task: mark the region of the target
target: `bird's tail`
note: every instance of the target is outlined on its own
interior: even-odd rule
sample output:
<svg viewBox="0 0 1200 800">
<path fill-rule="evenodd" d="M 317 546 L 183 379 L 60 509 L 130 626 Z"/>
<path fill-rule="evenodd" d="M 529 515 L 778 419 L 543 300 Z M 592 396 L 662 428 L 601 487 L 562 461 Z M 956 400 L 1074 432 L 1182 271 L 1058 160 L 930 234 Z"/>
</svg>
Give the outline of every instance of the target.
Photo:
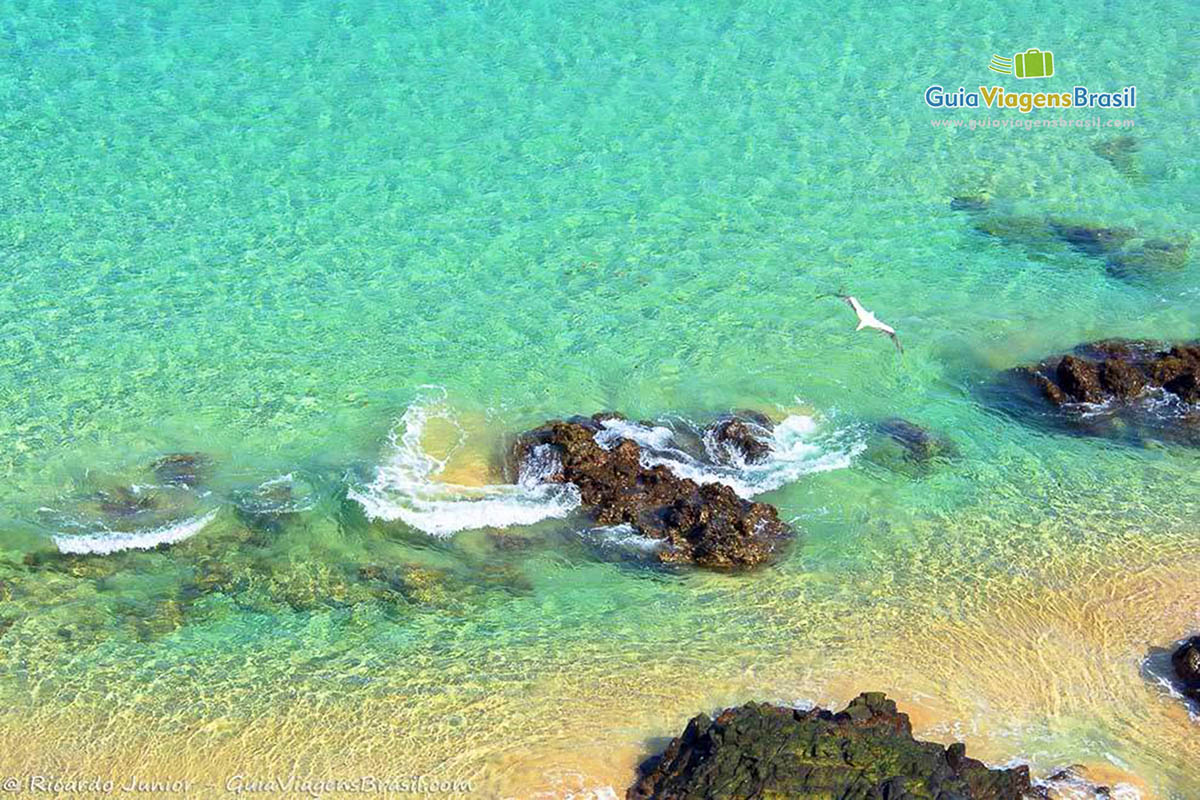
<svg viewBox="0 0 1200 800">
<path fill-rule="evenodd" d="M 867 323 L 863 321 L 858 324 L 858 325 L 855 330 L 860 331 L 866 327 Z"/>
</svg>

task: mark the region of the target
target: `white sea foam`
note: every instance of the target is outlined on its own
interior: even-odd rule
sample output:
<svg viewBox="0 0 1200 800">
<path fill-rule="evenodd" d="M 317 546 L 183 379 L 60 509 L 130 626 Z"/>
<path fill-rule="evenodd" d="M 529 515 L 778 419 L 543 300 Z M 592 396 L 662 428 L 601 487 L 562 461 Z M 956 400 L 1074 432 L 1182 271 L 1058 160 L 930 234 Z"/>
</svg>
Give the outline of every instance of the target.
<svg viewBox="0 0 1200 800">
<path fill-rule="evenodd" d="M 605 550 L 621 551 L 638 554 L 647 554 L 654 553 L 663 548 L 665 541 L 642 535 L 632 526 L 625 523 L 616 525 L 591 528 L 585 530 L 582 534 L 584 538 L 589 540 L 598 547 Z"/>
<path fill-rule="evenodd" d="M 700 460 L 672 444 L 671 430 L 660 426 L 648 427 L 625 420 L 604 420 L 604 430 L 597 434 L 597 443 L 610 448 L 621 438 L 631 439 L 643 447 L 642 462 L 647 467 L 663 465 L 680 477 L 692 479 L 700 484 L 718 482 L 729 486 L 745 499 L 780 488 L 807 474 L 846 468 L 865 445 L 857 439 L 848 439 L 844 432 L 822 433 L 816 420 L 807 415 L 790 415 L 773 428 L 770 439 L 771 454 L 759 463 L 747 464 L 737 456 L 729 465 Z M 712 454 L 713 444 L 706 441 L 706 447 Z"/>
<path fill-rule="evenodd" d="M 310 482 L 290 472 L 265 481 L 253 489 L 234 493 L 233 498 L 234 503 L 240 510 L 253 514 L 293 514 L 311 511 L 316 505 L 315 490 Z"/>
<path fill-rule="evenodd" d="M 445 392 L 432 387 L 424 387 L 425 393 L 408 407 L 390 436 L 387 454 L 370 483 L 362 487 L 352 486 L 347 496 L 360 504 L 370 518 L 390 521 L 399 520 L 430 535 L 444 537 L 462 530 L 532 524 L 544 519 L 565 517 L 578 507 L 580 500 L 578 489 L 570 484 L 542 482 L 560 468 L 551 450 L 536 449 L 515 485 L 463 486 L 438 481 L 449 459 L 466 438 L 460 427 L 458 442 L 442 460 L 424 451 L 421 442 L 423 432 L 430 419 L 442 419 L 459 428 L 445 400 Z"/>
<path fill-rule="evenodd" d="M 658 450 L 673 450 L 673 433 L 669 428 L 662 426 L 649 427 L 627 420 L 614 418 L 602 421 L 604 428 L 595 435 L 596 442 L 604 449 L 611 450 L 623 439 L 630 439 L 642 446 Z"/>
<path fill-rule="evenodd" d="M 400 521 L 431 535 L 445 537 L 462 530 L 532 524 L 542 520 L 566 517 L 580 505 L 580 493 L 574 485 L 545 481 L 561 468 L 551 447 L 535 447 L 516 484 L 464 486 L 438 480 L 455 451 L 466 439 L 439 387 L 423 387 L 423 394 L 409 406 L 389 436 L 388 450 L 369 483 L 352 486 L 347 496 L 360 504 L 371 519 Z M 643 448 L 642 461 L 646 466 L 664 465 L 675 474 L 702 483 L 721 482 L 747 498 L 779 488 L 807 474 L 847 467 L 864 446 L 859 440 L 849 440 L 841 432 L 823 433 L 813 417 L 793 414 L 777 425 L 771 433 L 772 454 L 760 464 L 715 464 L 691 455 L 675 445 L 673 430 L 664 426 L 648 426 L 622 419 L 605 420 L 595 440 L 608 450 L 624 439 L 631 439 Z M 421 439 L 428 423 L 437 418 L 460 430 L 458 442 L 440 459 L 423 450 Z"/>
<path fill-rule="evenodd" d="M 1118 783 L 1102 791 L 1098 787 L 1068 770 L 1065 774 L 1054 779 L 1038 780 L 1033 783 L 1040 788 L 1053 790 L 1050 795 L 1058 800 L 1142 800 L 1142 794 L 1138 789 L 1127 783 Z"/>
<path fill-rule="evenodd" d="M 129 532 L 115 531 L 102 531 L 88 534 L 68 535 L 56 535 L 52 537 L 60 552 L 74 554 L 107 554 L 134 549 L 150 549 L 162 544 L 170 544 L 184 540 L 198 533 L 214 519 L 219 510 L 215 509 L 206 514 L 150 530 Z"/>
</svg>

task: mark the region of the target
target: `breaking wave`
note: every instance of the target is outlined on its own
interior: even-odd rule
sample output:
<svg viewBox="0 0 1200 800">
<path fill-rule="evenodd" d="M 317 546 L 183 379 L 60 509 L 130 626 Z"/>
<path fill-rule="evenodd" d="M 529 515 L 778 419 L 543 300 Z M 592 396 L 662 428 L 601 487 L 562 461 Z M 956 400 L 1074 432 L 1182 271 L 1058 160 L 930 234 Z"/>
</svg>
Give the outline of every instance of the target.
<svg viewBox="0 0 1200 800">
<path fill-rule="evenodd" d="M 474 487 L 442 482 L 438 478 L 455 450 L 462 445 L 465 435 L 445 401 L 445 393 L 440 390 L 420 397 L 409 406 L 390 435 L 386 457 L 366 486 L 352 486 L 347 496 L 360 504 L 371 519 L 392 521 L 399 520 L 430 535 L 444 537 L 462 530 L 532 524 L 545 519 L 565 517 L 581 504 L 578 489 L 570 484 L 542 482 L 558 470 L 557 460 L 549 448 L 537 448 L 531 461 L 523 466 L 518 483 Z M 436 458 L 423 450 L 421 437 L 431 419 L 443 419 L 459 431 L 459 441 L 443 459 Z"/>
<path fill-rule="evenodd" d="M 805 415 L 789 415 L 770 432 L 771 453 L 759 463 L 747 463 L 734 453 L 730 464 L 717 463 L 716 443 L 706 435 L 703 439 L 706 457 L 687 452 L 676 444 L 675 431 L 663 425 L 649 426 L 627 420 L 612 419 L 603 421 L 604 430 L 596 435 L 597 443 L 606 448 L 614 447 L 621 439 L 631 439 L 643 448 L 642 463 L 648 467 L 664 465 L 679 477 L 692 479 L 700 484 L 718 482 L 730 486 L 740 496 L 748 498 L 780 488 L 808 474 L 846 468 L 865 446 L 863 442 L 841 430 L 824 432 L 813 417 Z"/>
<path fill-rule="evenodd" d="M 61 553 L 69 554 L 107 554 L 134 549 L 151 549 L 159 545 L 177 543 L 198 533 L 216 517 L 218 508 L 203 515 L 150 530 L 125 532 L 117 531 L 104 531 L 87 534 L 61 534 L 51 537 Z"/>
</svg>

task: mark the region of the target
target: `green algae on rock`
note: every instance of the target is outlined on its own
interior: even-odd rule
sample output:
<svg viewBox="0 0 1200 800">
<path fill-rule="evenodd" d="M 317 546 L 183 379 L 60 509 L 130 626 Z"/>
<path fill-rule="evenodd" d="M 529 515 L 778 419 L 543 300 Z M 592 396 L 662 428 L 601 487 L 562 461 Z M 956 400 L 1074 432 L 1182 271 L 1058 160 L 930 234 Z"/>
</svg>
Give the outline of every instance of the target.
<svg viewBox="0 0 1200 800">
<path fill-rule="evenodd" d="M 645 763 L 626 800 L 908 800 L 1020 800 L 1045 796 L 1032 785 L 1027 767 L 994 769 L 966 756 L 964 744 L 943 745 L 915 740 L 909 718 L 881 693 L 862 693 L 838 714 L 820 708 L 804 711 L 756 702 L 725 710 L 713 720 L 703 713 L 691 719 L 682 735 L 672 740 L 662 755 Z"/>
</svg>

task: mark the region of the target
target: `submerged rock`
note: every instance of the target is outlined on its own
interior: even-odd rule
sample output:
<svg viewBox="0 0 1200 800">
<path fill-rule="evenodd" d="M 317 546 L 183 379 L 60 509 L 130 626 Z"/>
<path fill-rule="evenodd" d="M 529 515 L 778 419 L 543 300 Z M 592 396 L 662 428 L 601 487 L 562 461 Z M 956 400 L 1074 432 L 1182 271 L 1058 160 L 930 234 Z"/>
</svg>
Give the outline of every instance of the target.
<svg viewBox="0 0 1200 800">
<path fill-rule="evenodd" d="M 822 709 L 802 711 L 759 702 L 725 710 L 713 720 L 703 713 L 692 719 L 681 736 L 672 740 L 662 755 L 643 765 L 640 776 L 627 793 L 627 800 L 682 798 L 701 800 L 748 800 L 752 798 L 787 798 L 794 800 L 1017 800 L 1044 796 L 1031 783 L 1027 766 L 996 770 L 966 756 L 964 744 L 943 745 L 914 740 L 909 718 L 881 693 L 863 693 L 838 714 Z"/>
<path fill-rule="evenodd" d="M 1123 244 L 1137 235 L 1136 230 L 1125 227 L 1107 227 L 1093 224 L 1050 221 L 1050 228 L 1057 237 L 1081 253 L 1091 256 L 1105 256 L 1117 252 Z"/>
<path fill-rule="evenodd" d="M 1132 228 L 1050 221 L 1050 228 L 1058 238 L 1080 253 L 1105 260 L 1107 273 L 1122 279 L 1137 280 L 1161 277 L 1165 274 L 1181 269 L 1187 263 L 1191 240 L 1191 236 L 1179 235 L 1171 237 L 1147 237 Z"/>
<path fill-rule="evenodd" d="M 771 434 L 774 424 L 765 414 L 750 410 L 740 410 L 720 417 L 705 430 L 704 439 L 711 456 L 720 463 L 738 463 L 751 464 L 763 462 L 772 452 Z"/>
<path fill-rule="evenodd" d="M 1200 375 L 1200 342 L 1167 344 L 1153 342 L 1112 339 L 1081 345 L 1068 354 L 1049 358 L 1036 365 L 1010 369 L 992 389 L 1000 395 L 996 399 L 1023 417 L 1047 420 L 1090 435 L 1151 434 L 1200 445 L 1200 397 L 1196 380 Z"/>
<path fill-rule="evenodd" d="M 1134 240 L 1118 251 L 1109 254 L 1107 264 L 1108 272 L 1115 277 L 1129 279 L 1155 278 L 1181 269 L 1187 264 L 1191 241 L 1190 237 L 1180 236 L 1173 238 L 1148 238 Z"/>
<path fill-rule="evenodd" d="M 956 206 L 973 212 L 972 227 L 979 232 L 1007 244 L 1022 247 L 1033 255 L 1047 255 L 1069 249 L 1086 256 L 1104 261 L 1108 274 L 1124 280 L 1160 279 L 1180 270 L 1188 263 L 1191 236 L 1184 234 L 1149 236 L 1133 228 L 1034 216 L 1018 216 L 981 213 L 986 209 Z"/>
<path fill-rule="evenodd" d="M 494 550 L 505 552 L 524 552 L 530 550 L 540 543 L 540 539 L 530 536 L 501 530 L 497 531 L 487 531 L 486 539 Z"/>
<path fill-rule="evenodd" d="M 978 215 L 972 226 L 978 232 L 998 240 L 1004 244 L 1020 246 L 1034 254 L 1048 252 L 1061 247 L 1044 217 L 995 215 Z"/>
<path fill-rule="evenodd" d="M 1091 148 L 1092 152 L 1109 162 L 1123 175 L 1130 178 L 1137 177 L 1139 173 L 1136 161 L 1136 154 L 1140 148 L 1140 143 L 1135 137 L 1127 135 L 1122 135 L 1096 142 Z"/>
<path fill-rule="evenodd" d="M 267 481 L 253 488 L 242 489 L 233 493 L 232 499 L 236 515 L 241 522 L 258 533 L 274 536 L 280 534 L 287 523 L 298 518 L 300 514 L 313 508 L 316 502 L 316 492 L 311 482 L 303 478 L 288 474 Z"/>
<path fill-rule="evenodd" d="M 99 510 L 107 516 L 119 518 L 133 517 L 148 511 L 156 510 L 159 506 L 159 498 L 155 493 L 125 486 L 118 486 L 108 490 L 103 490 L 97 494 L 96 499 Z"/>
<path fill-rule="evenodd" d="M 152 468 L 158 480 L 165 485 L 193 488 L 201 483 L 210 464 L 209 458 L 200 453 L 176 453 L 166 455 L 153 462 Z"/>
<path fill-rule="evenodd" d="M 579 488 L 583 505 L 601 526 L 628 524 L 641 535 L 664 542 L 654 555 L 662 563 L 693 563 L 705 567 L 726 569 L 750 567 L 767 562 L 792 533 L 771 505 L 743 500 L 728 485 L 717 483 L 700 484 L 674 474 L 665 466 L 644 467 L 640 445 L 628 439 L 618 439 L 607 447 L 599 445 L 596 435 L 605 429 L 601 422 L 615 415 L 600 415 L 551 421 L 518 437 L 512 449 L 512 461 L 527 475 L 533 463 L 541 481 L 570 482 Z"/>
<path fill-rule="evenodd" d="M 989 195 L 985 193 L 978 194 L 959 195 L 952 198 L 950 202 L 950 208 L 957 211 L 978 212 L 989 210 L 991 203 L 991 199 Z"/>
<path fill-rule="evenodd" d="M 908 459 L 919 462 L 926 462 L 938 458 L 953 458 L 958 456 L 957 446 L 947 437 L 941 434 L 932 432 L 921 426 L 899 417 L 893 417 L 880 421 L 876 427 L 877 432 L 887 436 L 903 448 Z"/>
<path fill-rule="evenodd" d="M 1172 655 L 1171 663 L 1184 695 L 1194 701 L 1200 703 L 1200 636 L 1194 636 L 1181 644 Z"/>
<path fill-rule="evenodd" d="M 1037 785 L 1045 794 L 1034 795 L 1039 798 L 1044 796 L 1048 800 L 1096 800 L 1113 797 L 1113 793 L 1110 787 L 1098 784 L 1089 778 L 1086 767 L 1076 765 L 1058 771 L 1043 780 L 1038 780 Z"/>
</svg>

